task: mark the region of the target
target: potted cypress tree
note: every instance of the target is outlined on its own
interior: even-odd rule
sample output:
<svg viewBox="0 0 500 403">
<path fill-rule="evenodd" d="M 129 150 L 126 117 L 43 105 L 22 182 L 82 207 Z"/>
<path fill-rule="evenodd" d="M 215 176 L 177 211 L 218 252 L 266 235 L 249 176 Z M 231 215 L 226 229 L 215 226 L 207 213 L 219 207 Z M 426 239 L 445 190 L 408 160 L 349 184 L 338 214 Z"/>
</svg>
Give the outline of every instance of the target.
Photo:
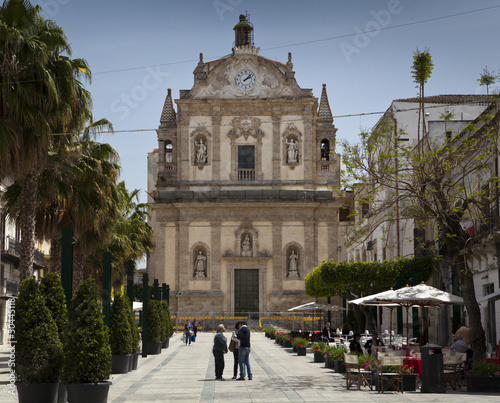
<svg viewBox="0 0 500 403">
<path fill-rule="evenodd" d="M 62 344 L 62 334 L 67 323 L 67 313 L 66 300 L 59 274 L 52 272 L 44 275 L 40 282 L 40 290 L 45 300 L 45 304 L 50 311 L 58 329 L 58 335 Z M 67 399 L 67 391 L 66 386 L 63 382 L 59 382 L 58 403 L 66 403 Z"/>
<path fill-rule="evenodd" d="M 158 304 L 158 310 L 160 318 L 160 339 L 162 343 L 162 348 L 167 348 L 164 346 L 166 338 L 167 338 L 166 333 L 166 325 L 165 314 L 161 301 L 158 301 L 157 306 Z"/>
<path fill-rule="evenodd" d="M 146 353 L 153 355 L 160 354 L 161 350 L 162 341 L 161 340 L 161 321 L 159 309 L 160 308 L 159 301 L 152 299 L 148 301 L 148 352 Z"/>
<path fill-rule="evenodd" d="M 165 334 L 166 338 L 163 342 L 162 348 L 168 348 L 169 344 L 169 340 L 171 336 L 172 337 L 173 333 L 173 329 L 170 316 L 169 306 L 167 301 L 163 300 L 161 304 L 164 313 L 165 327 Z"/>
<path fill-rule="evenodd" d="M 57 402 L 62 355 L 62 346 L 58 336 L 57 326 L 50 312 L 40 291 L 38 282 L 33 278 L 28 278 L 21 283 L 15 309 L 15 340 L 16 368 L 18 394 L 20 403 Z"/>
<path fill-rule="evenodd" d="M 121 293 L 115 293 L 110 313 L 110 341 L 112 357 L 112 373 L 115 374 L 127 373 L 129 370 L 133 344 L 132 336 L 130 326 L 130 315 L 129 311 L 130 303 L 129 298 Z"/>
<path fill-rule="evenodd" d="M 82 282 L 74 295 L 68 314 L 68 322 L 63 337 L 63 346 L 64 350 L 62 379 L 67 384 L 68 394 L 68 403 L 106 403 L 109 389 L 111 384 L 108 380 L 111 372 L 111 352 L 108 329 L 104 324 L 102 311 L 101 296 L 93 279 L 88 279 Z"/>
<path fill-rule="evenodd" d="M 132 343 L 132 356 L 131 365 L 128 370 L 136 370 L 138 365 L 138 360 L 140 352 L 141 334 L 139 330 L 138 325 L 135 318 L 135 313 L 131 305 L 129 305 L 129 315 L 128 317 L 131 331 Z"/>
</svg>

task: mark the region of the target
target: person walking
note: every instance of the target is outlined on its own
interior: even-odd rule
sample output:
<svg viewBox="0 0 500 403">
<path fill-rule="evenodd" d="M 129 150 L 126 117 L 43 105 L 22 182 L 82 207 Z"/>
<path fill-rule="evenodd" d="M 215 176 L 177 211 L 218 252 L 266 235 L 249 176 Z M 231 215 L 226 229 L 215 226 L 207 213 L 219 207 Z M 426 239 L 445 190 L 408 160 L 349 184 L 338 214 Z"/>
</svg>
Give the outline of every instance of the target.
<svg viewBox="0 0 500 403">
<path fill-rule="evenodd" d="M 213 353 L 215 361 L 215 374 L 216 380 L 222 381 L 226 380 L 222 376 L 225 365 L 224 358 L 224 354 L 228 352 L 227 344 L 227 340 L 223 333 L 226 330 L 223 324 L 217 326 L 217 331 L 214 337 Z"/>
<path fill-rule="evenodd" d="M 231 341 L 234 341 L 235 344 L 233 352 L 234 363 L 233 372 L 233 378 L 231 379 L 236 379 L 237 377 L 238 368 L 239 364 L 239 348 L 240 342 L 237 337 L 237 334 L 240 326 L 240 322 L 238 320 L 235 325 L 235 330 L 233 330 L 231 338 Z"/>
<path fill-rule="evenodd" d="M 187 319 L 184 327 L 185 341 L 186 345 L 188 345 L 188 341 L 189 341 L 189 345 L 191 345 L 191 338 L 192 326 L 188 319 Z"/>
<path fill-rule="evenodd" d="M 237 336 L 240 341 L 239 352 L 238 358 L 240 370 L 240 377 L 236 380 L 245 380 L 245 366 L 248 373 L 248 381 L 253 379 L 250 365 L 249 356 L 251 350 L 250 345 L 250 331 L 247 326 L 246 322 L 241 321 Z"/>
<path fill-rule="evenodd" d="M 192 323 L 193 333 L 194 331 L 195 341 L 197 337 L 198 327 L 198 322 L 196 318 L 195 318 Z"/>
</svg>

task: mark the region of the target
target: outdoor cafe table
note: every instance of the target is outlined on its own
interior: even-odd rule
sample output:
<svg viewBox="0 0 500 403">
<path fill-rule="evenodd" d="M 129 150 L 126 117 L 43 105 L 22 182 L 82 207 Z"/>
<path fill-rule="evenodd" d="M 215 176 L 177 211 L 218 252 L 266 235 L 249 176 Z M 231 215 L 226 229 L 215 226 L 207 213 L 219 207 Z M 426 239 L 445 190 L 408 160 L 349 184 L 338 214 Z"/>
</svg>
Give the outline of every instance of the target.
<svg viewBox="0 0 500 403">
<path fill-rule="evenodd" d="M 409 367 L 413 367 L 414 369 L 413 373 L 418 375 L 420 379 L 422 377 L 421 360 L 422 359 L 416 358 L 408 357 L 403 359 L 403 364 L 409 365 L 407 366 Z"/>
</svg>

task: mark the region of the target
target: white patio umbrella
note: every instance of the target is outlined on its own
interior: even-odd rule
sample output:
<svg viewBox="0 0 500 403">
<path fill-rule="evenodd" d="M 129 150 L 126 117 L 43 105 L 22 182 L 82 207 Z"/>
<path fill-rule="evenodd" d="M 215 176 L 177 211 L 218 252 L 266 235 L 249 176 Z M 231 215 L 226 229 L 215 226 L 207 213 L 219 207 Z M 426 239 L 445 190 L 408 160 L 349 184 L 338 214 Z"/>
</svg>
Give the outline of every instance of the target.
<svg viewBox="0 0 500 403">
<path fill-rule="evenodd" d="M 353 300 L 348 301 L 348 303 L 353 304 L 359 305 L 378 306 L 385 307 L 390 310 L 390 327 L 389 325 L 390 330 L 389 337 L 390 339 L 389 344 L 392 344 L 392 338 L 393 316 L 393 309 L 401 305 L 394 303 L 386 303 L 380 302 L 376 300 L 371 300 L 367 299 L 372 296 L 363 297 Z M 388 291 L 383 292 L 378 294 L 388 293 Z M 377 293 L 373 295 L 378 295 Z"/>
<path fill-rule="evenodd" d="M 414 306 L 424 307 L 433 306 L 437 307 L 445 305 L 464 304 L 464 302 L 462 298 L 455 295 L 428 285 L 422 283 L 413 287 L 408 286 L 395 290 L 391 290 L 365 297 L 364 298 L 364 302 L 370 301 L 371 304 L 397 304 L 406 308 L 407 316 L 407 341 L 409 336 L 408 321 L 408 313 L 409 307 Z"/>
<path fill-rule="evenodd" d="M 328 304 L 324 303 L 311 302 L 288 309 L 288 311 L 305 311 L 310 310 L 315 311 L 313 310 L 334 311 L 338 311 L 345 310 L 345 308 L 335 305 Z M 314 327 L 314 322 L 313 325 Z"/>
</svg>

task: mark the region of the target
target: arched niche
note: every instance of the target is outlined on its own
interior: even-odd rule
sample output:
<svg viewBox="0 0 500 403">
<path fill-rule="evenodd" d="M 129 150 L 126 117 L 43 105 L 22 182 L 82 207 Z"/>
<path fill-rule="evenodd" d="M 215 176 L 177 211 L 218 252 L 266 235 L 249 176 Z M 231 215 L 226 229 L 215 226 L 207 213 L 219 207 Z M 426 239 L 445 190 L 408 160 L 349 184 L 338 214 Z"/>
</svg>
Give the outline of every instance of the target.
<svg viewBox="0 0 500 403">
<path fill-rule="evenodd" d="M 287 165 L 293 168 L 294 167 L 302 164 L 302 134 L 296 127 L 292 122 L 283 133 L 282 136 L 282 160 L 284 165 Z"/>
<path fill-rule="evenodd" d="M 211 134 L 206 128 L 203 124 L 199 124 L 197 128 L 191 133 L 191 150 L 192 148 L 191 157 L 192 165 L 200 166 L 200 168 L 206 165 L 210 165 L 211 156 L 209 151 L 211 146 L 209 139 L 211 136 Z"/>
<path fill-rule="evenodd" d="M 285 278 L 290 279 L 304 279 L 304 255 L 302 246 L 296 242 L 291 242 L 284 247 L 284 274 Z"/>
<path fill-rule="evenodd" d="M 195 279 L 204 279 L 208 278 L 209 274 L 210 264 L 210 254 L 208 246 L 202 242 L 198 242 L 192 246 L 190 253 L 191 259 L 191 263 L 192 267 L 191 276 Z"/>
</svg>

